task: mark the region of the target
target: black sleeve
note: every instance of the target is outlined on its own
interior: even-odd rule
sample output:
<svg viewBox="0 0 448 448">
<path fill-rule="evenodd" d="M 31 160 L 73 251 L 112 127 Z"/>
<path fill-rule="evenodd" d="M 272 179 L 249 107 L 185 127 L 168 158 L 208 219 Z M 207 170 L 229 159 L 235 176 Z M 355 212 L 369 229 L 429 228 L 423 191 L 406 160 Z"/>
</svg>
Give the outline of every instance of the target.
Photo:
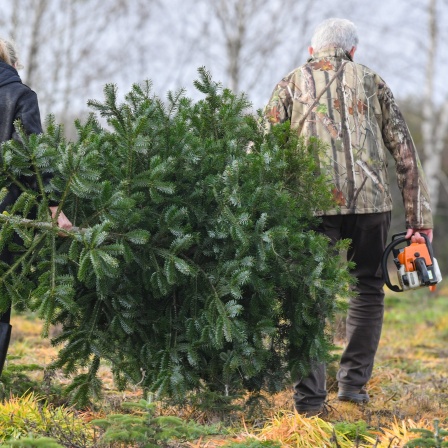
<svg viewBox="0 0 448 448">
<path fill-rule="evenodd" d="M 42 127 L 37 96 L 35 92 L 27 88 L 24 92 L 18 99 L 17 103 L 16 103 L 15 120 L 20 120 L 24 129 L 27 134 L 38 134 L 42 133 Z M 13 136 L 14 139 L 19 139 L 14 129 Z"/>
</svg>

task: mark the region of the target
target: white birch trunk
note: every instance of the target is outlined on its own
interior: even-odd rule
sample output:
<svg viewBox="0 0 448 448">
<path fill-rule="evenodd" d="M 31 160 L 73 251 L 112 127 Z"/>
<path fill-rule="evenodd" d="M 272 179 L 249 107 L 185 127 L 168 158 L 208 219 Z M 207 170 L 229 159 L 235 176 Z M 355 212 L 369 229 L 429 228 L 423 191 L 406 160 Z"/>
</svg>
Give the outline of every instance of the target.
<svg viewBox="0 0 448 448">
<path fill-rule="evenodd" d="M 422 131 L 425 159 L 423 167 L 425 172 L 432 203 L 433 213 L 436 214 L 439 201 L 439 191 L 443 174 L 441 170 L 442 164 L 442 155 L 444 148 L 444 143 L 448 130 L 448 95 L 444 103 L 441 108 L 434 102 L 434 82 L 436 62 L 436 54 L 438 38 L 437 21 L 437 0 L 429 0 L 428 6 L 429 20 L 429 33 L 428 60 L 426 70 L 426 79 L 423 103 L 423 112 Z"/>
</svg>

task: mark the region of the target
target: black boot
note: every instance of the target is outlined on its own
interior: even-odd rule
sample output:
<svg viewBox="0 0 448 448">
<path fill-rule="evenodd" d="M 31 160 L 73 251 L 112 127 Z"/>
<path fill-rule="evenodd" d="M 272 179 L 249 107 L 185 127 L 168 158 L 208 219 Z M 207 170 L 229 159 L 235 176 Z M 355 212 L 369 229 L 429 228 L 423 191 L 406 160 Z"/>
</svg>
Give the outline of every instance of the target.
<svg viewBox="0 0 448 448">
<path fill-rule="evenodd" d="M 8 323 L 4 322 L 0 322 L 0 375 L 2 373 L 9 345 L 11 333 L 12 326 Z"/>
</svg>

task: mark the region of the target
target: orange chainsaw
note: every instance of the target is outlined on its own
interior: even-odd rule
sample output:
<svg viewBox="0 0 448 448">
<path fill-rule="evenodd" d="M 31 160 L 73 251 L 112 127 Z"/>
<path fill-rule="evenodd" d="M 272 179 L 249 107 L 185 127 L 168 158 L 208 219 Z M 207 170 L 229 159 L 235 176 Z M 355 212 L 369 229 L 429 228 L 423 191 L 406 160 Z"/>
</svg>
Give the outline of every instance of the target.
<svg viewBox="0 0 448 448">
<path fill-rule="evenodd" d="M 422 233 L 421 236 L 425 239 L 425 243 L 412 243 L 410 239 L 405 239 L 406 231 L 392 236 L 392 241 L 385 249 L 382 259 L 382 267 L 383 275 L 386 285 L 393 291 L 400 292 L 428 286 L 431 291 L 435 290 L 436 286 L 442 279 L 439 267 L 436 259 L 433 254 L 433 249 L 431 244 L 427 235 Z M 398 280 L 400 286 L 391 284 L 387 267 L 388 258 L 391 252 L 393 253 L 393 260 L 398 271 Z M 397 248 L 400 244 L 406 246 Z"/>
</svg>

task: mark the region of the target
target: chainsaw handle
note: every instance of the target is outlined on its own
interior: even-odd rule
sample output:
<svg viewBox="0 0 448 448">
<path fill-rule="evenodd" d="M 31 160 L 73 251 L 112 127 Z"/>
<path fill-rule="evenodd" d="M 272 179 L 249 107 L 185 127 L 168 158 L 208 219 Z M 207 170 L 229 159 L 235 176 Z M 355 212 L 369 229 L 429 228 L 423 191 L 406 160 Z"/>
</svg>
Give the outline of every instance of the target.
<svg viewBox="0 0 448 448">
<path fill-rule="evenodd" d="M 404 232 L 400 232 L 392 235 L 392 239 L 391 237 L 392 242 L 396 242 L 395 241 L 399 236 L 400 238 L 400 242 L 402 242 L 406 240 L 407 239 L 403 237 L 408 233 L 405 230 Z M 410 239 L 408 239 L 409 243 L 408 245 L 410 245 Z"/>
<path fill-rule="evenodd" d="M 387 267 L 387 261 L 390 253 L 397 245 L 407 241 L 410 246 L 410 239 L 406 239 L 404 236 L 407 232 L 401 232 L 401 233 L 393 235 L 391 243 L 387 246 L 383 254 L 381 261 L 381 267 L 384 277 L 385 283 L 390 290 L 397 292 L 402 292 L 403 290 L 399 286 L 391 284 L 389 273 Z"/>
<path fill-rule="evenodd" d="M 432 262 L 434 259 L 433 248 L 429 238 L 425 233 L 420 233 L 421 236 L 425 239 L 428 250 L 431 260 Z"/>
</svg>

